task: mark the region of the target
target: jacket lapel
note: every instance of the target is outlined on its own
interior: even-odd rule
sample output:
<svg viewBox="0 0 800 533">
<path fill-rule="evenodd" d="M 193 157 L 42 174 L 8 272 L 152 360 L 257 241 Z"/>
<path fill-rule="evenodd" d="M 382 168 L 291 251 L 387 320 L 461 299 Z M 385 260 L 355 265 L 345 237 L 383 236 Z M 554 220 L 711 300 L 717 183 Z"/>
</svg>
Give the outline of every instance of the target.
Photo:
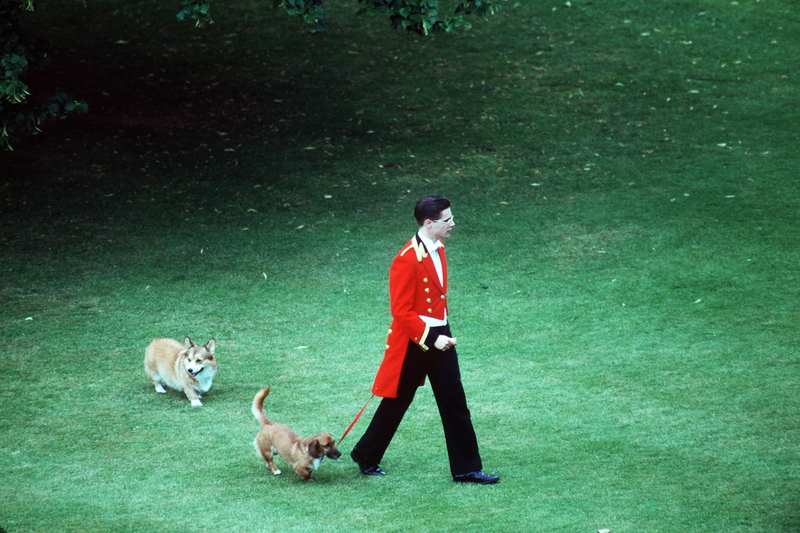
<svg viewBox="0 0 800 533">
<path fill-rule="evenodd" d="M 424 250 L 420 260 L 425 268 L 429 278 L 432 279 L 446 294 L 447 278 L 447 264 L 443 246 L 441 247 L 438 250 L 442 266 L 442 277 L 445 283 L 441 283 L 432 258 L 430 253 L 417 234 L 414 238 L 415 244 L 418 250 Z"/>
<path fill-rule="evenodd" d="M 448 275 L 446 256 L 444 247 L 443 246 L 439 248 L 439 256 L 441 260 L 442 268 L 442 275 L 444 282 L 442 286 L 443 291 L 445 294 L 447 293 Z"/>
</svg>

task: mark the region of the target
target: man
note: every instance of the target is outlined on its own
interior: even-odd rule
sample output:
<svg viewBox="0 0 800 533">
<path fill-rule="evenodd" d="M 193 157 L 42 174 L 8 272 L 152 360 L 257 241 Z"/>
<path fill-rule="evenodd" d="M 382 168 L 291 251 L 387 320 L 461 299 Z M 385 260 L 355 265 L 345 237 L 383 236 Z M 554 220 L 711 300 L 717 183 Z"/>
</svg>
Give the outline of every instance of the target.
<svg viewBox="0 0 800 533">
<path fill-rule="evenodd" d="M 442 240 L 449 237 L 454 224 L 449 200 L 436 196 L 425 196 L 418 201 L 413 213 L 419 225 L 418 232 L 392 261 L 389 280 L 392 320 L 386 350 L 373 385 L 373 393 L 383 398 L 366 432 L 352 450 L 351 455 L 363 474 L 381 476 L 386 474 L 379 464 L 418 388 L 428 376 L 437 404 L 444 428 L 451 473 L 455 482 L 489 484 L 498 482 L 500 477 L 483 473 L 476 437 L 461 380 L 456 349 L 457 339 L 451 335 L 447 307 L 447 265 Z"/>
</svg>

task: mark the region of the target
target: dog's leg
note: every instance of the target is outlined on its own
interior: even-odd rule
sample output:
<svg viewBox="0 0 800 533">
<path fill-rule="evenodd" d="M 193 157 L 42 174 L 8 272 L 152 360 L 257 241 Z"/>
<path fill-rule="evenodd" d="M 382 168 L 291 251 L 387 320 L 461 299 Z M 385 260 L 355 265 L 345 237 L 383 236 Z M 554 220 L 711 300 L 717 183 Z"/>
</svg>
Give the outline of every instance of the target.
<svg viewBox="0 0 800 533">
<path fill-rule="evenodd" d="M 187 397 L 191 402 L 191 406 L 202 406 L 202 403 L 200 399 L 200 396 L 195 389 L 191 386 L 184 387 L 184 391 Z"/>
<path fill-rule="evenodd" d="M 165 393 L 167 392 L 162 383 L 161 378 L 158 372 L 147 364 L 145 366 L 145 371 L 148 376 L 151 380 L 154 386 L 156 392 L 161 393 Z"/>
<path fill-rule="evenodd" d="M 273 457 L 276 452 L 274 448 L 266 442 L 261 440 L 262 435 L 260 432 L 254 440 L 253 443 L 257 453 L 265 460 L 265 465 L 275 476 L 283 474 L 277 467 L 274 462 Z"/>
<path fill-rule="evenodd" d="M 273 452 L 271 453 L 264 453 L 264 459 L 266 460 L 267 466 L 272 472 L 276 476 L 282 474 L 282 471 L 275 465 L 274 460 Z"/>
<path fill-rule="evenodd" d="M 272 458 L 271 458 L 267 460 L 267 467 L 271 470 L 273 474 L 277 476 L 282 474 L 282 470 L 278 469 L 274 462 Z"/>
<path fill-rule="evenodd" d="M 301 478 L 304 481 L 314 481 L 311 477 L 312 469 L 308 467 L 297 464 L 295 463 L 294 468 L 296 472 Z"/>
</svg>

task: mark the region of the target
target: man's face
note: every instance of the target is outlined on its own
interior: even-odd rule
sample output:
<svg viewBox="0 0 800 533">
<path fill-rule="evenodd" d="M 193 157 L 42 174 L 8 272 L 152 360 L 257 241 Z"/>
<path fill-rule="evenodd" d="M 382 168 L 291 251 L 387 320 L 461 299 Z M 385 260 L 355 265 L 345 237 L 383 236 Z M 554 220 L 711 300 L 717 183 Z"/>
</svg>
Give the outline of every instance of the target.
<svg viewBox="0 0 800 533">
<path fill-rule="evenodd" d="M 434 239 L 445 239 L 449 237 L 452 229 L 455 224 L 453 220 L 453 216 L 450 207 L 441 212 L 439 218 L 433 221 L 430 228 L 430 232 Z"/>
</svg>

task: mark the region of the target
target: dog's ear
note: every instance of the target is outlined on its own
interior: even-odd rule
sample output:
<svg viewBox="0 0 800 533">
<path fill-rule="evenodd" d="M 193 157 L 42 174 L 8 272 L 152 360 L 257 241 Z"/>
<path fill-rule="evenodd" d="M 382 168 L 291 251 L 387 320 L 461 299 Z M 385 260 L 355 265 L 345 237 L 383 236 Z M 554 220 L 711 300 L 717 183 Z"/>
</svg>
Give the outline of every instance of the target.
<svg viewBox="0 0 800 533">
<path fill-rule="evenodd" d="M 214 338 L 211 338 L 205 346 L 205 348 L 209 354 L 210 355 L 214 355 L 215 350 L 216 342 Z"/>
<path fill-rule="evenodd" d="M 189 335 L 188 337 L 187 335 L 184 340 L 184 346 L 187 350 L 194 345 L 190 339 Z"/>
<path fill-rule="evenodd" d="M 318 436 L 315 436 L 309 444 L 308 448 L 309 454 L 313 457 L 318 457 L 322 454 L 320 449 L 321 447 Z"/>
</svg>

